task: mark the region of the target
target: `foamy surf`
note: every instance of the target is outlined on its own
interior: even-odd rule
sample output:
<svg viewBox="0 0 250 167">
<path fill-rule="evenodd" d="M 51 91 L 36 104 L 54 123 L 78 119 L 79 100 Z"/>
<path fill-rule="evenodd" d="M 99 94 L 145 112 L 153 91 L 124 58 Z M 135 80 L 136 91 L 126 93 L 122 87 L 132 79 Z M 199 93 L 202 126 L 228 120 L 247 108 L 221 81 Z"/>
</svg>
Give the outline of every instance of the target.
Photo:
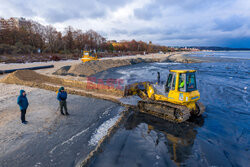
<svg viewBox="0 0 250 167">
<path fill-rule="evenodd" d="M 139 100 L 140 102 L 141 98 L 139 96 L 135 95 L 136 96 L 132 96 L 121 98 L 120 101 L 121 103 L 126 104 L 132 105 L 136 106 Z"/>
<path fill-rule="evenodd" d="M 153 64 L 162 65 L 168 65 L 181 64 L 181 63 L 167 62 L 157 62 Z"/>
<path fill-rule="evenodd" d="M 115 125 L 115 124 L 119 118 L 120 116 L 119 114 L 115 116 L 116 117 L 111 118 L 103 123 L 103 124 L 100 125 L 92 135 L 90 140 L 89 143 L 90 146 L 96 146 L 101 139 L 106 135 L 107 135 L 109 128 L 110 128 Z"/>
</svg>

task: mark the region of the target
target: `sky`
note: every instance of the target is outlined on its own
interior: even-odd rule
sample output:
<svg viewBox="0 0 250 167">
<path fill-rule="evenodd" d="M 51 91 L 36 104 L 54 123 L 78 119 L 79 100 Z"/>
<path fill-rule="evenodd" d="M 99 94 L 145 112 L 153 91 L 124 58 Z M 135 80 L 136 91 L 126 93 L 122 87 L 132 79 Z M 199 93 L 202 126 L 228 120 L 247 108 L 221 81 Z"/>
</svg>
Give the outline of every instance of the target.
<svg viewBox="0 0 250 167">
<path fill-rule="evenodd" d="M 151 41 L 156 44 L 171 46 L 218 46 L 240 48 L 250 48 L 250 0 L 0 0 L 0 17 L 8 18 L 11 17 L 23 17 L 34 20 L 44 25 L 51 25 L 63 32 L 65 27 L 70 26 L 85 31 L 92 29 L 96 31 L 109 40 L 136 40 Z"/>
</svg>

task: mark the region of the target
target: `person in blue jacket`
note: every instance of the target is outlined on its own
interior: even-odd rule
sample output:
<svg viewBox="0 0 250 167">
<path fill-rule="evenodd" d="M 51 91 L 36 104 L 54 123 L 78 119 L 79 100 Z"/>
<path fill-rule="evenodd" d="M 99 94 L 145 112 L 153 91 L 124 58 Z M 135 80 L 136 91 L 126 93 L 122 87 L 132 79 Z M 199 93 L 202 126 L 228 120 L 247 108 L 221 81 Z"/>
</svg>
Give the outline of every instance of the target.
<svg viewBox="0 0 250 167">
<path fill-rule="evenodd" d="M 17 103 L 19 105 L 21 112 L 21 120 L 23 124 L 27 124 L 28 120 L 27 122 L 25 118 L 27 108 L 28 108 L 29 103 L 28 100 L 26 96 L 26 92 L 24 90 L 20 90 L 20 95 L 18 96 Z"/>
<path fill-rule="evenodd" d="M 69 113 L 67 111 L 67 105 L 66 101 L 67 97 L 67 93 L 64 89 L 64 87 L 62 87 L 58 90 L 57 99 L 59 100 L 60 110 L 62 115 L 69 115 Z M 65 111 L 65 114 L 63 113 L 63 107 Z"/>
</svg>

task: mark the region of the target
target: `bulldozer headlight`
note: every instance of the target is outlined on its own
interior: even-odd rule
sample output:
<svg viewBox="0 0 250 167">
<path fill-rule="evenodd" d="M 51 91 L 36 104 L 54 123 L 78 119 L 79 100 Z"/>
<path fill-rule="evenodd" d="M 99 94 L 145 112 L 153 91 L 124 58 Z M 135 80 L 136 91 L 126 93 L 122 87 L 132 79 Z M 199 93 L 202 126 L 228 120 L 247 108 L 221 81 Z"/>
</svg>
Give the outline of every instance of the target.
<svg viewBox="0 0 250 167">
<path fill-rule="evenodd" d="M 183 93 L 180 93 L 179 96 L 179 100 L 182 101 L 183 101 Z"/>
</svg>

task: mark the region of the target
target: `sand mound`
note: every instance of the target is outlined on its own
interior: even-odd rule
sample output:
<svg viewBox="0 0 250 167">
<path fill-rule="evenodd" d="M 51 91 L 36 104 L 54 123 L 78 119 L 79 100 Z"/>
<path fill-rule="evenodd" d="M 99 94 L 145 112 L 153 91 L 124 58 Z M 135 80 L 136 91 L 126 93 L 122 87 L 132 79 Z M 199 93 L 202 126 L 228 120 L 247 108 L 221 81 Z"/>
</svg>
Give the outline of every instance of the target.
<svg viewBox="0 0 250 167">
<path fill-rule="evenodd" d="M 61 75 L 69 75 L 68 72 L 71 67 L 72 66 L 64 66 L 62 67 L 52 74 Z"/>
<path fill-rule="evenodd" d="M 90 76 L 99 72 L 104 71 L 108 69 L 118 67 L 136 64 L 144 62 L 155 62 L 159 60 L 149 59 L 143 59 L 139 58 L 137 59 L 129 59 L 115 60 L 109 59 L 105 60 L 93 61 L 82 63 L 77 64 L 72 66 L 69 68 L 68 66 L 63 67 L 55 72 L 54 74 L 59 75 L 64 75 L 83 76 Z"/>
<path fill-rule="evenodd" d="M 52 77 L 48 77 L 48 76 L 37 73 L 35 71 L 29 70 L 19 70 L 21 71 L 16 71 L 8 75 L 0 81 L 4 83 L 15 84 L 31 86 L 35 86 L 44 83 L 50 83 L 59 84 L 63 84 L 64 79 Z"/>
<path fill-rule="evenodd" d="M 159 55 L 156 57 L 148 57 L 142 58 L 143 57 L 132 58 L 122 58 L 124 57 L 113 59 L 104 59 L 96 61 L 92 61 L 83 63 L 76 64 L 70 67 L 71 66 L 65 66 L 61 68 L 54 73 L 52 74 L 60 75 L 64 75 L 83 76 L 90 76 L 99 72 L 104 71 L 108 69 L 117 67 L 131 65 L 141 63 L 163 62 L 169 62 L 190 63 L 194 63 L 198 61 L 198 60 L 193 59 L 185 57 L 180 54 L 177 54 L 173 55 Z"/>
<path fill-rule="evenodd" d="M 86 82 L 81 81 L 64 79 L 62 78 L 52 77 L 36 73 L 35 71 L 27 70 L 19 70 L 21 71 L 16 71 L 8 75 L 0 81 L 1 82 L 5 83 L 12 84 L 24 85 L 32 87 L 36 87 L 48 90 L 56 91 L 60 88 L 58 87 L 64 86 L 67 90 L 69 93 L 91 97 L 95 97 L 115 101 L 119 99 L 123 95 L 123 91 L 122 90 L 107 86 L 106 85 L 98 86 L 93 87 L 90 89 L 88 84 L 91 84 Z M 97 84 L 91 83 L 92 86 Z"/>
<path fill-rule="evenodd" d="M 92 61 L 84 63 L 80 63 L 72 66 L 69 68 L 69 66 L 65 66 L 55 72 L 54 74 L 59 75 L 67 75 L 84 76 L 89 76 L 95 74 L 99 72 L 104 71 L 110 68 L 118 67 L 122 66 L 131 65 L 131 62 L 128 60 L 115 60 L 107 59 L 109 60 Z"/>
</svg>

